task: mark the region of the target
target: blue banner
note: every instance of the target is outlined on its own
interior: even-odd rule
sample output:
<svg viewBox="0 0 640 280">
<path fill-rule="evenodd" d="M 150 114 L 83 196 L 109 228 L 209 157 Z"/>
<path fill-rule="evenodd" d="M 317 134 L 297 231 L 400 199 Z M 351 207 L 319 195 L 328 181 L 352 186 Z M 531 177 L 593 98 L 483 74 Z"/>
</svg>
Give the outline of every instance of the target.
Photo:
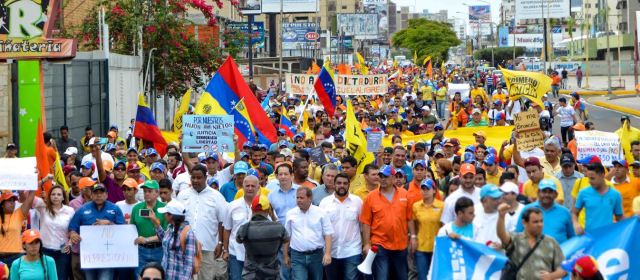
<svg viewBox="0 0 640 280">
<path fill-rule="evenodd" d="M 640 242 L 638 238 L 640 235 L 640 230 L 639 217 L 635 217 L 625 219 L 612 225 L 596 229 L 589 234 L 572 238 L 561 245 L 564 254 L 567 259 L 571 259 L 574 255 L 585 254 L 591 255 L 597 260 L 599 268 L 604 277 L 609 280 L 640 279 Z"/>
<path fill-rule="evenodd" d="M 501 26 L 498 31 L 499 43 L 499 47 L 508 47 L 509 45 L 508 37 L 509 35 L 509 27 L 507 26 Z"/>
<path fill-rule="evenodd" d="M 182 138 L 183 147 L 182 152 L 213 152 L 217 153 L 228 152 L 234 152 L 233 135 L 234 137 L 234 119 L 233 115 L 183 115 L 183 140 Z"/>
<path fill-rule="evenodd" d="M 506 256 L 480 243 L 462 239 L 453 240 L 447 237 L 437 237 L 435 243 L 433 262 L 431 265 L 430 279 L 499 279 L 501 275 L 501 271 L 507 260 Z"/>
</svg>

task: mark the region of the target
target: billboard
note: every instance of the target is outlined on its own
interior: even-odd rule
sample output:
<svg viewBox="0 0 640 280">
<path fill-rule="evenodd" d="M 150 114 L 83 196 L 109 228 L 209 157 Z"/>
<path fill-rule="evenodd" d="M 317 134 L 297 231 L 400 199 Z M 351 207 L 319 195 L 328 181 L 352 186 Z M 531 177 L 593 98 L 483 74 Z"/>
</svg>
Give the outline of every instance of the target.
<svg viewBox="0 0 640 280">
<path fill-rule="evenodd" d="M 252 44 L 258 47 L 264 47 L 264 41 L 265 35 L 264 26 L 264 22 L 252 22 L 252 28 L 253 32 L 251 36 L 251 40 Z M 232 30 L 237 30 L 241 32 L 245 37 L 244 45 L 248 44 L 249 33 L 248 28 L 248 22 L 230 22 L 226 24 L 226 28 Z"/>
<path fill-rule="evenodd" d="M 338 31 L 347 36 L 353 36 L 357 39 L 378 39 L 378 14 L 337 14 L 337 25 L 339 29 Z"/>
<path fill-rule="evenodd" d="M 536 33 L 534 34 L 510 34 L 507 39 L 508 43 L 508 46 L 514 46 L 514 39 L 515 41 L 515 46 L 519 47 L 523 47 L 531 49 L 541 49 L 543 45 L 544 41 L 544 37 L 543 33 Z M 554 33 L 553 32 L 551 41 L 554 45 L 562 40 L 562 34 Z"/>
<path fill-rule="evenodd" d="M 353 37 L 351 36 L 344 36 L 340 37 L 332 36 L 331 39 L 330 45 L 332 49 L 345 49 L 352 50 L 353 48 Z"/>
<path fill-rule="evenodd" d="M 557 0 L 551 1 L 529 0 L 516 0 L 516 20 L 536 19 L 543 18 L 565 18 L 570 16 L 571 4 L 571 0 Z"/>
<path fill-rule="evenodd" d="M 260 14 L 262 11 L 262 5 L 261 0 L 240 0 L 239 2 L 239 6 L 238 6 L 241 13 L 245 15 L 254 14 Z"/>
<path fill-rule="evenodd" d="M 312 49 L 318 49 L 320 46 L 318 27 L 316 23 L 312 22 L 294 22 L 290 23 L 282 23 L 283 33 L 283 37 L 282 48 L 285 50 Z"/>
<path fill-rule="evenodd" d="M 388 33 L 389 29 L 388 16 L 388 4 L 387 0 L 363 0 L 364 13 L 369 14 L 377 14 L 378 18 L 378 31 L 379 39 L 383 41 L 388 41 Z"/>
<path fill-rule="evenodd" d="M 470 27 L 469 32 L 470 36 L 478 36 L 478 32 L 481 35 L 489 35 L 492 33 L 491 26 L 491 7 L 488 5 L 479 5 L 475 6 L 469 6 L 469 23 Z"/>
<path fill-rule="evenodd" d="M 262 0 L 262 13 L 279 13 L 282 6 L 283 13 L 315 13 L 319 12 L 319 5 L 318 0 Z"/>
<path fill-rule="evenodd" d="M 505 47 L 509 46 L 509 40 L 508 42 L 509 32 L 509 28 L 506 26 L 501 26 L 498 31 L 498 43 L 499 47 Z"/>
</svg>

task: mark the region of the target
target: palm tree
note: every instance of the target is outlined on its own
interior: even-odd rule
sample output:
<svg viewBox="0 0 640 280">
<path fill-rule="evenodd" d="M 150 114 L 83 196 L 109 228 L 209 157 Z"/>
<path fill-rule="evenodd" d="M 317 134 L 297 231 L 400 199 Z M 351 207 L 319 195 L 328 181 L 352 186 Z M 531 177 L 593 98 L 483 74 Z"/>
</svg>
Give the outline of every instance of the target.
<svg viewBox="0 0 640 280">
<path fill-rule="evenodd" d="M 575 45 L 573 41 L 573 28 L 575 27 L 576 23 L 575 18 L 571 17 L 570 17 L 567 22 L 568 33 L 570 37 L 571 43 L 570 52 L 570 56 L 572 59 L 574 54 L 574 50 L 573 46 Z"/>
</svg>

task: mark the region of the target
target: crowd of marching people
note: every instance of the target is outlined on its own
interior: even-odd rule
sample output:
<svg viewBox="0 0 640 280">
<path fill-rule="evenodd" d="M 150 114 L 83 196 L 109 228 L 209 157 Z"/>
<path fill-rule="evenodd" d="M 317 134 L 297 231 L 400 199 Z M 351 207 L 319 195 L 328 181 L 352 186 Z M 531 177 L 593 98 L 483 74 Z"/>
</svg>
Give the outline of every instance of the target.
<svg viewBox="0 0 640 280">
<path fill-rule="evenodd" d="M 267 95 L 269 117 L 277 129 L 278 141 L 271 144 L 242 142 L 233 154 L 181 152 L 181 143 L 169 143 L 162 152 L 145 142 L 132 140 L 133 123 L 126 133 L 113 124 L 103 139 L 88 126 L 79 141 L 73 139 L 64 125 L 55 137 L 49 132 L 39 135 L 47 146 L 47 153 L 60 156 L 67 190 L 48 176 L 39 181 L 38 191 L 3 191 L 0 200 L 0 258 L 10 279 L 190 279 L 197 275 L 197 279 L 428 279 L 437 236 L 473 240 L 508 255 L 510 262 L 503 272 L 515 279 L 559 279 L 569 274 L 576 279 L 603 279 L 594 259 L 587 255 L 567 264 L 559 243 L 640 213 L 640 135 L 623 115 L 620 128 L 633 131 L 630 148 L 634 161 L 617 160 L 607 167 L 596 155 L 577 160 L 576 131 L 595 130 L 577 93 L 551 101 L 556 93 L 550 91 L 542 106 L 524 99 L 512 100 L 503 78 L 489 71 L 457 68 L 437 70 L 432 78 L 418 67 L 405 69 L 389 81 L 389 93 L 380 96 L 338 97 L 334 117 L 327 114 L 321 105 L 299 96 L 276 93 Z M 139 265 L 134 268 L 83 269 L 80 264 L 81 225 L 131 224 L 136 227 Z M 517 144 L 515 131 L 502 145 L 489 145 L 493 136 L 480 128 L 473 133 L 474 142 L 464 145 L 460 139 L 445 137 L 444 132 L 464 127 L 513 126 L 515 114 L 531 109 L 537 111 L 545 137 L 543 147 L 524 152 Z M 344 124 L 352 111 L 364 135 L 381 131 L 390 144 L 381 146 L 370 163 L 352 155 Z M 447 91 L 450 83 L 470 83 L 469 96 Z M 16 157 L 17 146 L 8 144 L 6 157 Z M 369 267 L 359 267 L 369 254 L 376 254 Z M 322 160 L 312 157 L 310 151 L 321 146 Z M 290 127 L 280 127 L 283 117 L 292 122 Z M 419 135 L 426 136 L 415 141 L 404 140 Z M 560 135 L 553 134 L 555 125 L 560 126 Z M 266 97 L 254 87 L 259 100 Z"/>
</svg>

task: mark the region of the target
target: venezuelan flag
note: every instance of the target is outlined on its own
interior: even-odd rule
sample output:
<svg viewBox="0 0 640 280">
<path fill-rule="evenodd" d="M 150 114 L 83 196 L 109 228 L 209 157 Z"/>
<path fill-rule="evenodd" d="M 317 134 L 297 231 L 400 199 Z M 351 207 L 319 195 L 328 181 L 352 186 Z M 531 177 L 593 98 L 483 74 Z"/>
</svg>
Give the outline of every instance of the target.
<svg viewBox="0 0 640 280">
<path fill-rule="evenodd" d="M 245 104 L 244 99 L 243 99 L 235 106 L 235 110 L 233 111 L 234 119 L 235 132 L 238 137 L 238 149 L 241 149 L 243 144 L 248 141 L 255 143 L 256 140 L 254 132 L 255 130 L 251 120 Z"/>
<path fill-rule="evenodd" d="M 270 142 L 275 142 L 277 138 L 276 130 L 270 119 L 266 113 L 262 108 L 260 103 L 252 92 L 240 73 L 236 64 L 233 58 L 229 57 L 221 66 L 206 87 L 206 91 L 205 95 L 208 94 L 214 99 L 207 103 L 212 107 L 212 112 L 219 112 L 228 114 L 232 114 L 234 107 L 244 98 L 245 107 L 253 109 L 248 110 L 249 119 L 252 120 L 256 133 L 261 134 Z"/>
<path fill-rule="evenodd" d="M 286 115 L 287 114 L 284 114 L 280 116 L 280 122 L 279 126 L 280 128 L 285 130 L 287 136 L 289 136 L 292 140 L 294 135 L 295 134 L 291 131 L 291 127 L 293 127 L 293 123 L 292 122 Z"/>
<path fill-rule="evenodd" d="M 329 69 L 324 66 L 323 67 L 316 81 L 315 80 L 314 88 L 317 94 L 327 113 L 331 117 L 333 117 L 335 111 L 336 105 L 336 93 L 335 86 L 333 78 L 333 72 Z"/>
<path fill-rule="evenodd" d="M 139 97 L 135 123 L 133 136 L 137 138 L 142 139 L 154 143 L 154 148 L 157 150 L 162 158 L 166 152 L 167 144 L 163 137 L 161 132 L 157 125 L 152 112 L 150 108 L 146 103 L 144 99 L 144 95 L 140 94 Z"/>
</svg>

